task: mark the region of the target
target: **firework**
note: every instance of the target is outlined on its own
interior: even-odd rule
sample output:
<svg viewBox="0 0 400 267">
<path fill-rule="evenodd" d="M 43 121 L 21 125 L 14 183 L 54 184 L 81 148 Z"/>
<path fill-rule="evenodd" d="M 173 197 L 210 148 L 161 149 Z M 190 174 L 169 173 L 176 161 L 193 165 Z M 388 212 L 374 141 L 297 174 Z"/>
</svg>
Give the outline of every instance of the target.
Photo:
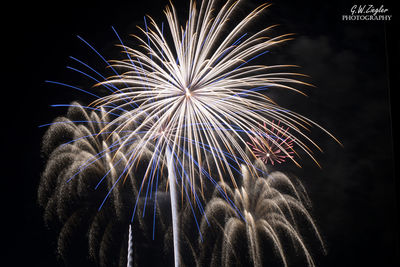
<svg viewBox="0 0 400 267">
<path fill-rule="evenodd" d="M 241 30 L 268 6 L 262 5 L 248 15 L 225 37 L 224 30 L 238 3 L 226 3 L 217 14 L 213 15 L 214 1 L 204 1 L 198 11 L 194 2 L 190 3 L 189 18 L 182 30 L 173 5 L 167 7 L 165 11 L 171 36 L 173 41 L 168 43 L 163 32 L 153 19 L 148 18 L 150 22 L 143 31 L 144 38 L 136 37 L 145 51 L 141 51 L 124 46 L 128 59 L 113 62 L 113 67 L 122 70 L 122 74 L 111 77 L 100 85 L 111 84 L 122 88 L 109 95 L 94 101 L 91 106 L 98 108 L 102 107 L 112 113 L 121 108 L 127 111 L 123 116 L 116 117 L 109 125 L 115 126 L 114 132 L 120 132 L 133 122 L 139 125 L 120 145 L 121 147 L 140 134 L 141 140 L 133 154 L 138 155 L 130 158 L 129 163 L 133 166 L 135 161 L 140 161 L 140 156 L 149 144 L 154 144 L 155 152 L 147 168 L 144 179 L 154 179 L 158 170 L 166 163 L 165 157 L 167 148 L 171 150 L 171 154 L 175 162 L 181 162 L 186 173 L 183 179 L 195 186 L 195 173 L 200 174 L 210 166 L 210 161 L 217 162 L 218 179 L 225 177 L 233 178 L 231 162 L 238 166 L 243 163 L 251 167 L 251 160 L 244 150 L 249 147 L 246 140 L 252 137 L 253 132 L 263 132 L 262 124 L 274 127 L 273 119 L 279 119 L 282 124 L 291 129 L 291 133 L 277 128 L 277 134 L 285 134 L 297 146 L 305 151 L 313 158 L 311 151 L 305 142 L 316 144 L 299 130 L 310 126 L 311 122 L 305 118 L 278 106 L 260 91 L 273 87 L 278 87 L 295 90 L 289 83 L 303 83 L 289 77 L 300 74 L 275 72 L 280 66 L 250 65 L 251 61 L 263 54 L 272 46 L 290 39 L 287 34 L 272 38 L 265 36 L 269 28 L 261 30 L 252 36 L 247 37 Z M 266 136 L 283 154 L 290 154 L 276 139 Z"/>
<path fill-rule="evenodd" d="M 295 152 L 293 149 L 293 141 L 287 133 L 289 128 L 282 129 L 279 122 L 276 124 L 272 121 L 270 130 L 264 122 L 263 128 L 263 132 L 252 131 L 256 134 L 250 137 L 252 142 L 248 142 L 252 150 L 256 157 L 260 159 L 266 164 L 271 163 L 273 166 L 275 163 L 282 163 L 286 161 L 286 159 L 291 159 Z"/>
<path fill-rule="evenodd" d="M 233 188 L 222 182 L 207 205 L 205 214 L 209 221 L 202 220 L 202 231 L 204 235 L 204 242 L 199 242 L 201 249 L 200 266 L 263 266 L 280 263 L 285 266 L 289 266 L 287 256 L 288 244 L 299 250 L 304 257 L 306 265 L 314 267 L 314 262 L 301 234 L 307 231 L 299 227 L 298 221 L 306 221 L 323 247 L 322 239 L 307 209 L 307 198 L 302 187 L 296 186 L 285 174 L 278 172 L 273 172 L 265 177 L 252 176 L 248 170 L 242 166 L 243 179 L 239 188 Z M 227 193 L 225 197 L 221 197 L 219 190 L 223 190 Z M 275 256 L 268 253 L 267 247 L 275 252 Z M 259 169 L 264 169 L 263 164 L 258 162 Z M 232 208 L 232 201 L 236 208 Z"/>
<path fill-rule="evenodd" d="M 166 150 L 170 150 L 174 167 L 183 170 L 177 180 L 195 187 L 198 182 L 195 177 L 209 170 L 209 166 L 214 162 L 217 170 L 216 180 L 222 180 L 229 176 L 234 181 L 232 163 L 238 168 L 243 163 L 253 172 L 252 160 L 245 152 L 250 146 L 246 140 L 254 139 L 254 135 L 265 131 L 268 126 L 275 133 L 264 135 L 270 146 L 276 147 L 280 154 L 295 161 L 291 154 L 293 145 L 303 150 L 314 160 L 309 145 L 317 147 L 315 143 L 301 131 L 315 124 L 302 116 L 278 106 L 262 92 L 272 87 L 277 87 L 298 91 L 287 84 L 305 83 L 292 78 L 299 74 L 276 71 L 285 66 L 267 66 L 250 64 L 254 59 L 264 54 L 273 46 L 289 39 L 289 35 L 267 37 L 268 27 L 248 37 L 242 30 L 261 13 L 268 5 L 261 5 L 242 20 L 230 31 L 226 34 L 227 23 L 239 3 L 229 1 L 214 15 L 215 1 L 204 1 L 198 10 L 194 2 L 190 3 L 189 18 L 184 25 L 179 24 L 176 11 L 172 4 L 165 9 L 168 27 L 160 26 L 150 17 L 145 20 L 145 29 L 140 29 L 145 37 L 135 36 L 141 45 L 142 51 L 121 45 L 128 59 L 111 61 L 114 68 L 122 73 L 111 77 L 98 85 L 110 85 L 120 88 L 113 93 L 96 100 L 89 106 L 96 108 L 103 108 L 111 113 L 123 109 L 124 114 L 115 118 L 105 127 L 103 131 L 122 132 L 132 124 L 138 125 L 119 145 L 121 149 L 133 139 L 140 136 L 139 142 L 128 159 L 126 173 L 128 173 L 150 145 L 154 147 L 153 154 L 143 177 L 144 181 L 152 181 L 166 164 Z M 167 41 L 166 34 L 168 28 L 172 42 Z M 291 143 L 276 138 L 282 136 Z M 273 121 L 280 120 L 279 127 Z"/>
<path fill-rule="evenodd" d="M 108 266 L 113 265 L 126 266 L 127 237 L 128 225 L 133 225 L 135 241 L 145 244 L 151 242 L 154 231 L 163 233 L 165 226 L 160 215 L 154 223 L 154 230 L 147 221 L 153 221 L 153 216 L 160 213 L 158 205 L 153 207 L 149 205 L 148 217 L 144 217 L 144 208 L 139 210 L 141 215 L 131 224 L 132 201 L 138 194 L 138 184 L 140 180 L 134 173 L 130 173 L 124 184 L 114 184 L 125 168 L 127 151 L 117 151 L 115 145 L 123 140 L 123 135 L 117 136 L 115 132 L 110 139 L 107 134 L 97 135 L 109 121 L 108 117 L 104 110 L 93 111 L 75 102 L 69 105 L 67 116 L 56 119 L 51 125 L 45 135 L 43 143 L 43 154 L 48 160 L 38 188 L 38 199 L 45 212 L 45 220 L 48 224 L 52 223 L 53 227 L 58 233 L 58 252 L 66 265 L 78 265 L 75 259 L 86 258 L 85 251 L 76 251 L 77 245 L 87 244 L 87 248 L 92 259 L 100 266 Z M 135 258 L 136 263 L 145 261 L 139 255 L 142 246 L 135 244 L 130 256 Z M 107 192 L 112 192 L 112 204 L 99 208 Z M 145 205 L 145 201 L 142 197 L 140 205 Z M 115 161 L 110 160 L 114 157 Z"/>
</svg>

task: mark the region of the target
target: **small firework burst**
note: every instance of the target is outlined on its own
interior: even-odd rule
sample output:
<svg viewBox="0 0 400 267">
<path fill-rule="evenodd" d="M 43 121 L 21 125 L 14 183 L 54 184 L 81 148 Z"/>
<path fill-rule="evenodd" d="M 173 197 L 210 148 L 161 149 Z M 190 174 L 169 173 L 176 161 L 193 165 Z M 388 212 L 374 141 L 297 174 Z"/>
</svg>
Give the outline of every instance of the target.
<svg viewBox="0 0 400 267">
<path fill-rule="evenodd" d="M 292 159 L 294 154 L 293 143 L 294 141 L 290 134 L 288 133 L 289 127 L 286 128 L 280 125 L 280 120 L 277 124 L 273 121 L 268 125 L 264 122 L 263 126 L 259 128 L 263 131 L 257 130 L 253 131 L 255 136 L 250 136 L 251 142 L 248 142 L 255 156 L 260 159 L 266 164 L 270 163 L 273 165 L 276 163 L 282 163 L 286 161 L 286 159 Z"/>
</svg>

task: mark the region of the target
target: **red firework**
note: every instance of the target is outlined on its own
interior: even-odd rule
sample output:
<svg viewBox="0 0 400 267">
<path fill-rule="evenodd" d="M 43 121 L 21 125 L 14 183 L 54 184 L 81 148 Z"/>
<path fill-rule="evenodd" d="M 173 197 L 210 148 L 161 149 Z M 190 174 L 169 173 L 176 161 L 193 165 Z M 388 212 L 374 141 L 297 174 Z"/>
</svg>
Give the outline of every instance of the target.
<svg viewBox="0 0 400 267">
<path fill-rule="evenodd" d="M 247 142 L 251 147 L 255 156 L 260 159 L 266 164 L 270 162 L 273 166 L 276 163 L 281 163 L 285 162 L 289 158 L 293 158 L 294 151 L 293 148 L 293 140 L 289 134 L 288 136 L 288 131 L 289 127 L 285 128 L 280 125 L 280 120 L 276 125 L 273 120 L 270 125 L 267 126 L 265 122 L 264 122 L 262 131 L 253 131 L 255 136 L 250 136 L 251 142 Z"/>
</svg>

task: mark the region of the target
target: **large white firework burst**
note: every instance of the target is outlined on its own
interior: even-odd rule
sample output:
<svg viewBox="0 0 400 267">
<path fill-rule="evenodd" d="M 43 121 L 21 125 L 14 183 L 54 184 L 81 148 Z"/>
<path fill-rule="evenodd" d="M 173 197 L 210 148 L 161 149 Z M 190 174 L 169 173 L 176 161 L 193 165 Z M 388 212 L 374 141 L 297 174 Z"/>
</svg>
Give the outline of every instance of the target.
<svg viewBox="0 0 400 267">
<path fill-rule="evenodd" d="M 143 33 L 144 37 L 135 36 L 141 44 L 140 50 L 121 45 L 127 56 L 125 60 L 112 61 L 113 67 L 121 70 L 122 74 L 108 78 L 102 85 L 112 84 L 120 89 L 109 95 L 94 101 L 91 105 L 98 108 L 102 107 L 114 113 L 124 109 L 124 113 L 109 124 L 115 132 L 123 131 L 129 124 L 140 124 L 120 145 L 122 149 L 133 137 L 141 136 L 141 143 L 134 148 L 128 162 L 127 174 L 132 169 L 150 143 L 155 149 L 144 176 L 144 181 L 149 181 L 155 178 L 158 170 L 164 166 L 166 151 L 170 149 L 175 168 L 180 169 L 178 177 L 191 188 L 195 187 L 197 182 L 194 177 L 201 176 L 220 181 L 229 176 L 235 184 L 233 166 L 247 165 L 253 171 L 251 155 L 246 154 L 248 147 L 247 141 L 253 132 L 261 132 L 264 124 L 271 125 L 273 120 L 279 120 L 281 124 L 291 129 L 290 136 L 296 146 L 304 151 L 314 160 L 310 146 L 319 147 L 301 131 L 315 124 L 307 118 L 280 107 L 262 92 L 268 88 L 277 87 L 298 91 L 289 84 L 302 83 L 292 77 L 298 73 L 279 72 L 283 65 L 268 66 L 264 65 L 252 65 L 251 61 L 264 54 L 273 46 L 291 38 L 289 34 L 272 37 L 266 35 L 272 27 L 265 28 L 249 36 L 243 31 L 268 5 L 263 3 L 227 32 L 232 16 L 240 1 L 229 1 L 216 12 L 214 0 L 202 2 L 198 10 L 194 1 L 190 2 L 189 17 L 183 27 L 179 22 L 177 12 L 172 4 L 165 9 L 169 34 L 165 32 L 164 24 L 158 25 L 150 16 L 145 22 L 145 29 L 139 28 Z M 271 143 L 289 157 L 289 152 L 275 140 L 271 139 Z M 211 177 L 207 174 L 211 165 L 217 169 L 218 177 Z"/>
</svg>

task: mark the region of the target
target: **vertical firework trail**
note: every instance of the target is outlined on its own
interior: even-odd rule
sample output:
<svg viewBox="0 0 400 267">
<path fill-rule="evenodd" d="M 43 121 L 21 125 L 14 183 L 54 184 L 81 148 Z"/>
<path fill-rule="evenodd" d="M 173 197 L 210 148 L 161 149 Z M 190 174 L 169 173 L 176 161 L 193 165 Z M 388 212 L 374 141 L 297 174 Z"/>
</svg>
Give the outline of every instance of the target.
<svg viewBox="0 0 400 267">
<path fill-rule="evenodd" d="M 132 229 L 132 225 L 130 224 L 129 224 L 128 241 L 127 259 L 127 267 L 133 267 L 133 253 L 132 249 L 133 243 Z"/>
<path fill-rule="evenodd" d="M 171 210 L 172 220 L 173 236 L 174 258 L 174 262 L 175 266 L 179 266 L 179 259 L 180 255 L 179 250 L 179 244 L 178 221 L 178 206 L 177 202 L 176 183 L 176 178 L 173 164 L 173 160 L 171 152 L 168 146 L 166 149 L 166 154 L 168 174 L 168 178 L 170 190 Z"/>
<path fill-rule="evenodd" d="M 106 182 L 108 176 L 118 168 L 119 172 L 111 182 L 109 189 L 99 209 L 103 207 L 109 197 L 119 194 L 114 191 L 118 184 L 124 183 L 131 174 L 140 171 L 142 176 L 138 186 L 131 222 L 140 211 L 139 202 L 140 196 L 145 199 L 142 212 L 144 216 L 148 196 L 157 195 L 158 183 L 165 167 L 168 172 L 173 231 L 174 265 L 179 266 L 178 221 L 178 193 L 189 203 L 201 238 L 201 233 L 194 209 L 199 209 L 202 219 L 206 215 L 199 194 L 204 195 L 203 186 L 206 181 L 218 187 L 218 183 L 228 180 L 237 188 L 236 177 L 244 168 L 253 176 L 258 170 L 252 163 L 257 156 L 249 140 L 262 147 L 273 148 L 278 161 L 285 158 L 299 165 L 293 147 L 297 148 L 317 163 L 312 148 L 322 149 L 303 132 L 315 126 L 334 138 L 331 134 L 309 119 L 287 109 L 281 107 L 265 94 L 271 88 L 281 88 L 303 93 L 291 86 L 297 84 L 308 84 L 297 79 L 301 74 L 280 70 L 295 66 L 283 65 L 270 66 L 252 63 L 274 46 L 291 39 L 290 33 L 273 37 L 267 35 L 274 26 L 262 29 L 252 34 L 244 31 L 269 4 L 262 4 L 236 23 L 229 23 L 236 15 L 235 11 L 241 1 L 228 1 L 219 7 L 215 0 L 203 0 L 198 9 L 195 1 L 190 1 L 188 17 L 185 23 L 180 23 L 175 7 L 171 3 L 164 11 L 167 21 L 166 27 L 159 25 L 148 15 L 144 20 L 145 28 L 139 28 L 144 37 L 134 36 L 140 45 L 138 49 L 125 46 L 119 36 L 121 50 L 127 59 L 106 61 L 113 75 L 100 81 L 95 79 L 97 87 L 103 87 L 111 93 L 101 97 L 80 88 L 57 82 L 50 83 L 63 85 L 89 94 L 97 99 L 84 108 L 105 111 L 101 118 L 110 117 L 101 129 L 90 135 L 95 138 L 102 136 L 107 140 L 115 136 L 119 136 L 108 149 L 115 155 L 123 153 L 123 161 L 115 156 L 109 157 L 109 170 L 98 183 Z M 218 191 L 239 214 L 241 218 L 245 218 L 224 190 Z M 91 162 L 86 162 L 81 168 L 94 163 L 103 156 L 101 151 Z M 146 166 L 138 171 L 138 164 L 144 162 Z M 264 132 L 261 142 L 254 138 Z M 99 55 L 89 43 L 78 37 Z M 282 136 L 291 143 L 282 142 Z M 279 120 L 279 127 L 273 122 Z"/>
</svg>

